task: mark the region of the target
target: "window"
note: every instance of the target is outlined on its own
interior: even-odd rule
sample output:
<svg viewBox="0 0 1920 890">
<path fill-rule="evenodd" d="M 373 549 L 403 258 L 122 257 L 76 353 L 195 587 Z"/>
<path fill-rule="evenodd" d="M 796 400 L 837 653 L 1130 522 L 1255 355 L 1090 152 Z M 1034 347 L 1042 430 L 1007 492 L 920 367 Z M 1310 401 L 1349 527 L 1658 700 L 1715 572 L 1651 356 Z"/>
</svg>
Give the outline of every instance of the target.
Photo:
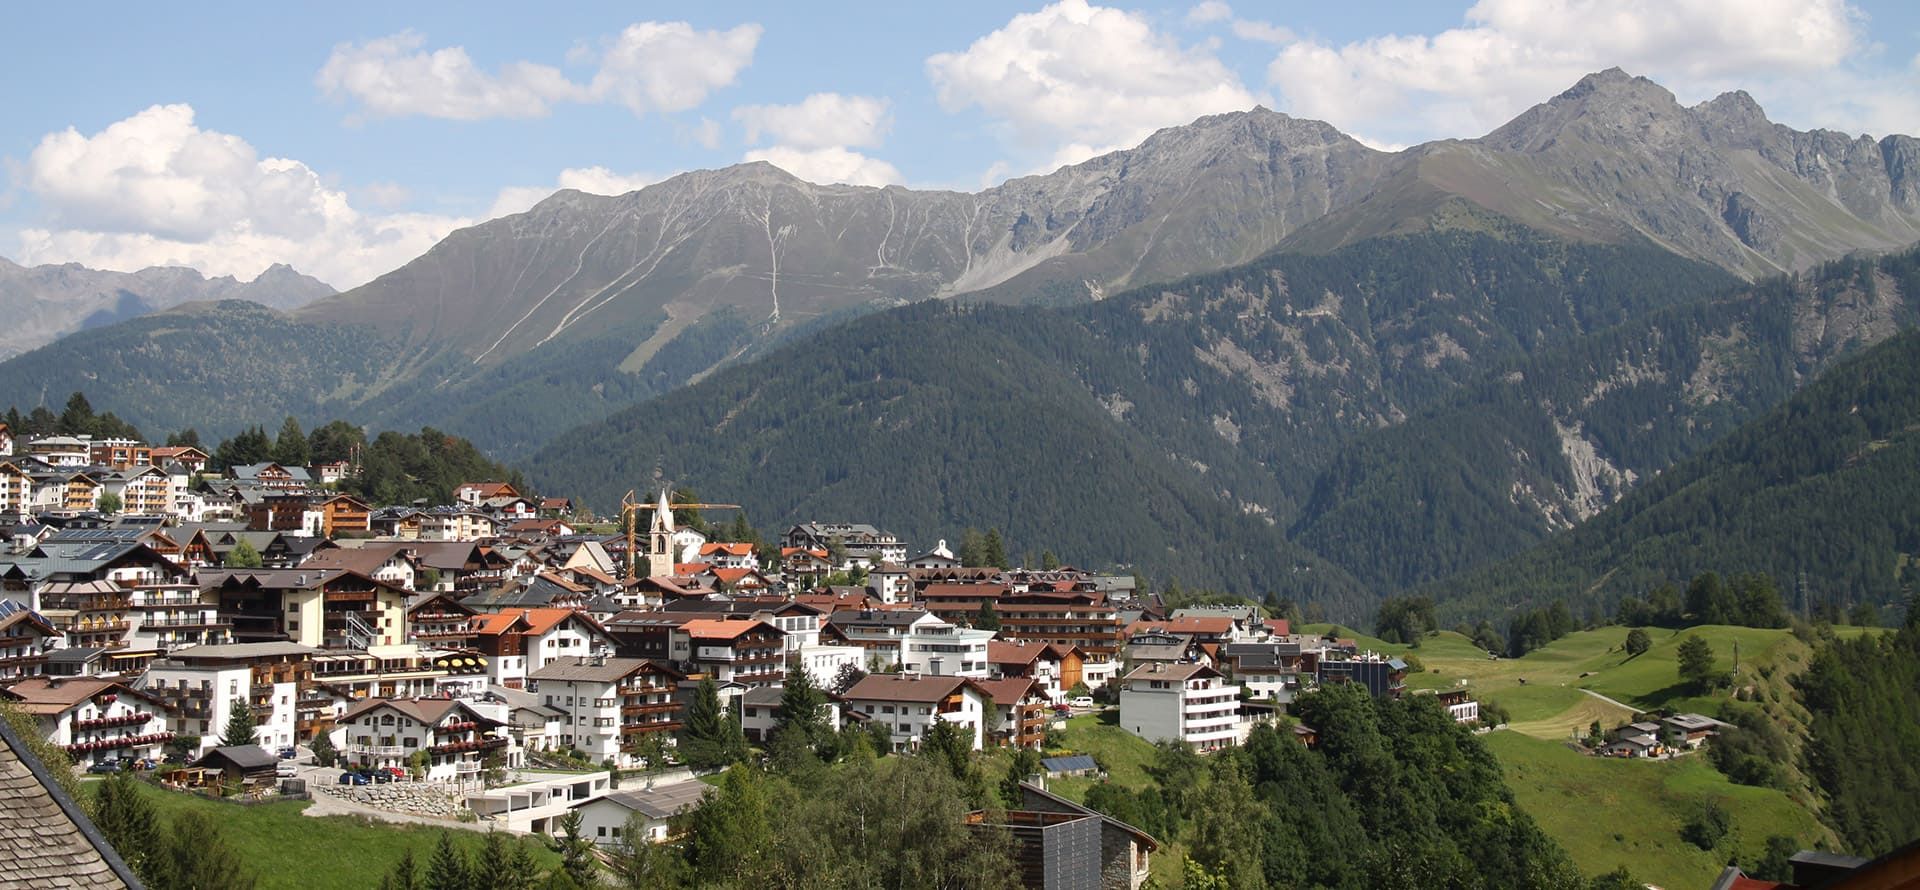
<svg viewBox="0 0 1920 890">
<path fill-rule="evenodd" d="M 602 838 L 607 837 L 607 826 L 599 826 L 597 829 L 597 836 Z"/>
</svg>

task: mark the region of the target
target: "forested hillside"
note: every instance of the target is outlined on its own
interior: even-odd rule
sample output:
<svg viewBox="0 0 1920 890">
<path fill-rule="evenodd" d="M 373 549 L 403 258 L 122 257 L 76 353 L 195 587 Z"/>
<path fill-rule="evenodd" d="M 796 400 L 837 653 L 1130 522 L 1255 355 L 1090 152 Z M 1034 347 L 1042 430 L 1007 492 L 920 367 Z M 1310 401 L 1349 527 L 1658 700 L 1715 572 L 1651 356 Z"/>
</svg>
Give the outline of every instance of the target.
<svg viewBox="0 0 1920 890">
<path fill-rule="evenodd" d="M 1807 672 L 1796 680 L 1801 699 L 1813 716 L 1806 757 L 1808 772 L 1828 799 L 1823 817 L 1840 834 L 1851 852 L 1868 857 L 1887 853 L 1920 836 L 1920 617 L 1909 607 L 1905 628 L 1896 634 L 1830 642 L 1813 660 Z"/>
<path fill-rule="evenodd" d="M 1917 577 L 1912 556 L 1920 553 L 1920 332 L 1909 331 L 1831 368 L 1815 382 L 1717 444 L 1644 483 L 1616 505 L 1583 524 L 1523 554 L 1432 586 L 1445 620 L 1503 613 L 1515 606 L 1565 599 L 1608 604 L 1666 582 L 1680 583 L 1705 570 L 1730 575 L 1758 570 L 1786 580 L 1805 575 L 1808 606 L 1895 603 L 1910 591 Z"/>
<path fill-rule="evenodd" d="M 1782 400 L 1835 361 L 1920 322 L 1920 251 L 1833 263 L 1801 276 L 1775 278 L 1709 299 L 1663 306 L 1615 326 L 1527 355 L 1488 364 L 1483 381 L 1463 388 L 1426 413 L 1346 442 L 1321 475 L 1292 536 L 1376 586 L 1392 589 L 1428 582 L 1519 551 L 1592 516 L 1647 478 L 1711 443 Z"/>
</svg>

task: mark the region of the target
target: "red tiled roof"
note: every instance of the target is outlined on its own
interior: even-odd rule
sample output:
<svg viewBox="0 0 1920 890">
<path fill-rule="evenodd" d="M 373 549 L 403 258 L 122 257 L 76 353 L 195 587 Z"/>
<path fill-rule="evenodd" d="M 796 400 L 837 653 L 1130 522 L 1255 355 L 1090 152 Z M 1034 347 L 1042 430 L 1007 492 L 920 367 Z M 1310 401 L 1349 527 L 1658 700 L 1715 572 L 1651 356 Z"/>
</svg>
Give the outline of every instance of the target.
<svg viewBox="0 0 1920 890">
<path fill-rule="evenodd" d="M 744 620 L 698 619 L 684 623 L 680 628 L 691 637 L 706 638 L 733 639 L 756 629 L 778 630 L 764 621 Z"/>
<path fill-rule="evenodd" d="M 737 584 L 749 576 L 759 576 L 755 570 L 747 568 L 721 568 L 717 567 L 708 570 L 723 583 L 730 585 Z"/>
<path fill-rule="evenodd" d="M 1050 644 L 1036 643 L 1023 644 L 997 640 L 993 640 L 988 642 L 988 664 L 1030 664 L 1045 653 Z"/>
<path fill-rule="evenodd" d="M 1290 623 L 1288 619 L 1278 618 L 1270 618 L 1266 620 L 1266 625 L 1270 633 L 1281 636 L 1285 636 L 1290 634 Z"/>
<path fill-rule="evenodd" d="M 702 556 L 717 553 L 723 553 L 734 556 L 750 556 L 754 549 L 750 543 L 742 542 L 712 542 L 703 545 L 699 552 Z"/>
</svg>

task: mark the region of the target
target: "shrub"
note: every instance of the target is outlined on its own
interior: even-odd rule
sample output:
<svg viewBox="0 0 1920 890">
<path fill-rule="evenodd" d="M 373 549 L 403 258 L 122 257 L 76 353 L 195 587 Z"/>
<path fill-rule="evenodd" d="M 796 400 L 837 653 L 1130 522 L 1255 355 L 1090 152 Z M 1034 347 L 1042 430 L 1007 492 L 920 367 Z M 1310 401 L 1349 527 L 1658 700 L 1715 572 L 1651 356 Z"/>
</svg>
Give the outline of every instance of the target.
<svg viewBox="0 0 1920 890">
<path fill-rule="evenodd" d="M 1680 831 L 1682 838 L 1703 850 L 1713 850 L 1727 834 L 1730 828 L 1730 818 L 1724 809 L 1716 802 L 1709 801 Z"/>
</svg>

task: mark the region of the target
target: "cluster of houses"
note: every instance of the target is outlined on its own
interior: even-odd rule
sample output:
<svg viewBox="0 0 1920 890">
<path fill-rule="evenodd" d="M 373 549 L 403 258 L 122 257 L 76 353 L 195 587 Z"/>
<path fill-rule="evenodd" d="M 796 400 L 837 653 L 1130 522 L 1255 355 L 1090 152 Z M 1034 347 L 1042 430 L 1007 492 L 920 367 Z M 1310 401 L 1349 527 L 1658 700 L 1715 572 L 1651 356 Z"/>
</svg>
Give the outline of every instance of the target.
<svg viewBox="0 0 1920 890">
<path fill-rule="evenodd" d="M 878 727 L 896 750 L 915 749 L 936 720 L 960 725 L 976 746 L 1041 747 L 1050 720 L 1103 687 L 1118 700 L 1120 726 L 1151 741 L 1184 741 L 1204 751 L 1238 743 L 1256 722 L 1317 685 L 1353 681 L 1380 695 L 1400 695 L 1406 666 L 1342 640 L 1303 635 L 1249 608 L 1167 609 L 1124 578 L 1065 568 L 1037 570 L 963 566 L 942 543 L 916 556 L 895 536 L 865 523 L 799 523 L 781 536 L 778 565 L 764 565 L 753 547 L 678 524 L 663 493 L 642 534 L 581 534 L 564 500 L 533 501 L 503 482 L 460 485 L 451 504 L 372 507 L 328 486 L 349 468 L 256 465 L 211 475 L 199 450 L 55 436 L 26 443 L 24 456 L 0 439 L 0 698 L 38 717 L 43 734 L 85 764 L 207 753 L 238 709 L 252 714 L 256 744 L 273 751 L 327 736 L 350 766 L 416 768 L 432 780 L 469 781 L 491 766 L 518 767 L 540 752 L 567 751 L 623 767 L 641 766 L 645 751 L 671 747 L 695 688 L 711 679 L 751 739 L 768 736 L 786 677 L 799 670 L 832 695 L 831 720 Z M 521 814 L 608 797 L 561 783 L 535 806 L 503 797 L 502 813 Z M 1037 816 L 1036 831 L 1089 816 Z M 102 516 L 98 497 L 116 494 L 121 512 Z M 863 576 L 864 587 L 823 587 L 823 582 Z M 260 558 L 233 565 L 242 544 Z"/>
<path fill-rule="evenodd" d="M 1606 756 L 1638 758 L 1660 758 L 1699 749 L 1714 734 L 1729 725 L 1721 721 L 1695 713 L 1682 713 L 1634 721 L 1613 729 L 1594 752 Z"/>
</svg>

